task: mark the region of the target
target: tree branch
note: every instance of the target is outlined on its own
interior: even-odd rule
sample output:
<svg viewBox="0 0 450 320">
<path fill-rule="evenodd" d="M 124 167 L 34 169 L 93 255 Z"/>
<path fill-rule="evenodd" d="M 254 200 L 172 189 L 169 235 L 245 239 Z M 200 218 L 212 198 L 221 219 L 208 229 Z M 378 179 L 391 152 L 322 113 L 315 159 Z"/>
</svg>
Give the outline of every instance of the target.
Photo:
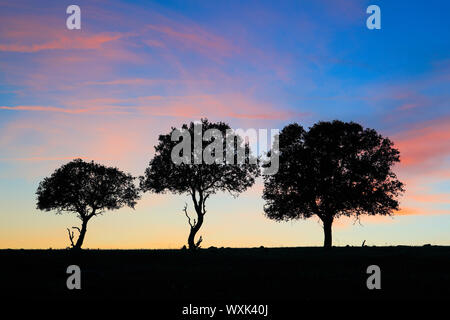
<svg viewBox="0 0 450 320">
<path fill-rule="evenodd" d="M 90 214 L 87 214 L 86 216 L 88 220 L 92 218 L 92 217 L 103 213 L 103 211 L 101 211 L 97 213 L 96 210 L 98 209 L 94 208 L 93 208 Z"/>
<path fill-rule="evenodd" d="M 195 245 L 196 248 L 199 248 L 202 241 L 203 241 L 202 237 L 201 235 Z"/>
<path fill-rule="evenodd" d="M 192 229 L 193 228 L 194 228 L 196 224 L 196 220 L 194 218 L 194 222 L 192 225 L 191 220 L 191 219 L 187 212 L 187 205 L 185 202 L 185 206 L 183 210 L 185 214 L 188 219 L 188 222 Z"/>
<path fill-rule="evenodd" d="M 73 241 L 74 235 L 73 230 L 71 233 L 71 231 L 68 227 L 67 229 L 68 233 L 71 244 L 72 247 L 76 246 L 75 245 Z"/>
<path fill-rule="evenodd" d="M 191 194 L 194 204 L 195 209 L 197 212 L 199 208 L 196 194 L 196 191 L 193 187 L 192 190 Z"/>
<path fill-rule="evenodd" d="M 75 247 L 74 240 L 73 242 L 74 238 L 74 232 L 72 231 L 68 228 L 67 227 L 67 232 L 68 230 L 69 237 L 71 244 L 72 247 Z M 80 228 L 76 227 L 71 227 L 74 229 L 78 230 L 79 233 L 81 233 L 81 232 Z"/>
<path fill-rule="evenodd" d="M 202 207 L 203 205 L 202 212 L 203 217 L 206 213 L 205 205 L 206 201 L 210 195 L 209 193 L 207 194 L 206 195 L 203 200 Z"/>
</svg>

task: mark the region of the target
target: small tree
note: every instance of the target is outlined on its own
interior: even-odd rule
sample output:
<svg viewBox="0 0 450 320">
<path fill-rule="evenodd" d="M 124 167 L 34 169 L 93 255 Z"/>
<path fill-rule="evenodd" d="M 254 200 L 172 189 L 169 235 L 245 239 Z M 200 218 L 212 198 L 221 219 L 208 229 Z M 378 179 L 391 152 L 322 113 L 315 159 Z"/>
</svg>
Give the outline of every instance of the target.
<svg viewBox="0 0 450 320">
<path fill-rule="evenodd" d="M 188 194 L 192 199 L 197 218 L 191 220 L 185 206 L 184 211 L 190 226 L 188 241 L 189 250 L 196 250 L 200 245 L 202 238 L 195 242 L 195 237 L 203 223 L 206 212 L 205 205 L 209 196 L 219 191 L 227 191 L 236 197 L 242 192 L 253 185 L 259 173 L 258 165 L 251 156 L 249 146 L 238 136 L 230 133 L 230 126 L 222 122 L 211 123 L 206 119 L 202 119 L 200 123 L 183 124 L 181 131 L 173 127 L 169 134 L 159 136 L 159 143 L 155 148 L 155 155 L 145 172 L 145 176 L 141 178 L 141 188 L 144 192 L 149 191 L 157 193 L 164 193 L 168 191 L 177 194 Z M 245 161 L 239 165 L 237 161 L 239 154 L 239 150 L 245 150 Z M 172 156 L 173 151 L 186 160 L 181 163 L 175 163 Z M 184 133 L 181 144 L 178 138 L 172 141 L 172 135 L 177 132 Z M 204 157 L 207 153 L 215 158 L 214 163 L 206 163 Z M 216 137 L 207 134 L 211 129 L 216 131 Z M 233 148 L 227 148 L 227 141 L 233 141 Z M 230 156 L 234 160 L 232 164 L 226 161 Z M 183 145 L 187 147 L 181 150 L 177 147 Z M 211 143 L 204 146 L 202 142 Z M 200 141 L 199 151 L 197 141 Z"/>
<path fill-rule="evenodd" d="M 77 240 L 74 244 L 74 232 L 69 229 L 68 230 L 72 248 L 77 249 L 81 249 L 86 234 L 88 221 L 93 217 L 101 214 L 105 211 L 118 209 L 124 206 L 134 207 L 139 197 L 138 189 L 134 184 L 134 178 L 130 175 L 124 173 L 116 168 L 108 167 L 92 162 L 86 162 L 80 159 L 76 159 L 64 165 L 55 171 L 51 176 L 46 178 L 40 183 L 36 193 L 37 195 L 37 209 L 47 211 L 56 210 L 57 214 L 61 214 L 64 212 L 71 212 L 76 213 L 78 217 L 82 222 L 81 228 L 71 227 L 79 231 L 79 235 Z"/>
<path fill-rule="evenodd" d="M 399 152 L 388 138 L 384 138 L 372 129 L 364 129 L 359 123 L 335 121 L 317 123 L 307 132 L 298 124 L 287 125 L 279 134 L 279 156 L 280 166 L 277 174 L 265 176 L 265 184 L 263 194 L 266 204 L 264 209 L 267 216 L 278 221 L 318 216 L 323 223 L 324 233 L 324 247 L 332 247 L 332 224 L 334 219 L 340 216 L 359 216 L 363 214 L 374 215 L 389 215 L 400 207 L 396 197 L 404 191 L 403 186 L 391 169 L 394 164 L 399 161 Z"/>
</svg>

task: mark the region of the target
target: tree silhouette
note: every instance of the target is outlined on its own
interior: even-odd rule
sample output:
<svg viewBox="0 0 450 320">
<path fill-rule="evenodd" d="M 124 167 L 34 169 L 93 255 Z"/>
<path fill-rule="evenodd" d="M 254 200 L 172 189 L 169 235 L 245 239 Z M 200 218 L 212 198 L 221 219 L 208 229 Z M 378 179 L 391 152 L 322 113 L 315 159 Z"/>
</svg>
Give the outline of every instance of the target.
<svg viewBox="0 0 450 320">
<path fill-rule="evenodd" d="M 133 209 L 139 197 L 139 193 L 138 189 L 134 184 L 134 177 L 121 171 L 116 168 L 108 167 L 93 162 L 86 162 L 80 159 L 76 159 L 59 168 L 49 177 L 45 178 L 39 185 L 37 192 L 37 209 L 46 211 L 57 210 L 57 214 L 61 214 L 64 212 L 71 212 L 76 213 L 78 217 L 82 222 L 81 228 L 71 227 L 79 231 L 79 235 L 77 240 L 74 244 L 74 232 L 69 229 L 68 230 L 72 248 L 77 249 L 81 249 L 87 229 L 87 223 L 92 217 L 103 214 L 107 210 L 115 210 L 127 205 Z"/>
<path fill-rule="evenodd" d="M 307 132 L 299 124 L 290 124 L 279 133 L 279 152 L 280 165 L 279 170 L 275 175 L 265 176 L 263 198 L 267 201 L 264 210 L 267 216 L 278 221 L 318 216 L 323 223 L 324 233 L 324 247 L 332 247 L 332 224 L 334 219 L 340 216 L 359 216 L 363 214 L 374 215 L 389 215 L 400 207 L 396 197 L 404 191 L 403 185 L 392 171 L 392 166 L 399 161 L 399 152 L 388 138 L 384 138 L 372 129 L 365 129 L 359 124 L 352 122 L 348 123 L 335 120 L 331 122 L 318 122 Z"/>
<path fill-rule="evenodd" d="M 190 226 L 188 241 L 189 250 L 196 250 L 200 245 L 202 237 L 196 242 L 195 237 L 203 223 L 206 212 L 205 205 L 209 197 L 219 191 L 227 191 L 235 197 L 254 184 L 256 178 L 259 174 L 259 165 L 251 161 L 256 159 L 252 157 L 248 144 L 243 141 L 241 137 L 230 132 L 230 126 L 222 122 L 212 123 L 205 119 L 201 119 L 201 130 L 195 130 L 195 126 L 200 126 L 200 122 L 196 124 L 192 122 L 188 125 L 184 124 L 181 131 L 173 127 L 170 133 L 159 136 L 159 143 L 155 148 L 155 155 L 145 172 L 145 176 L 141 178 L 140 186 L 144 192 L 149 191 L 157 193 L 171 192 L 178 194 L 188 194 L 192 199 L 197 218 L 192 220 L 185 205 L 183 210 Z M 172 153 L 179 140 L 172 141 L 173 132 L 181 132 L 188 133 L 187 137 L 183 137 L 182 142 L 186 142 L 190 150 L 181 150 L 180 154 L 186 161 L 182 163 L 175 163 L 172 158 Z M 204 133 L 213 128 L 219 132 L 221 141 L 213 137 L 206 137 Z M 208 151 L 218 159 L 214 163 L 205 163 L 204 153 Z M 245 157 L 243 162 L 238 165 L 238 147 L 245 151 Z M 195 151 L 195 139 L 209 143 L 208 145 L 200 144 L 200 153 Z M 222 144 L 223 153 L 210 147 L 215 143 Z M 232 148 L 227 148 L 226 140 L 234 142 Z M 233 163 L 225 161 L 232 156 Z M 191 140 L 184 141 L 187 138 Z"/>
</svg>

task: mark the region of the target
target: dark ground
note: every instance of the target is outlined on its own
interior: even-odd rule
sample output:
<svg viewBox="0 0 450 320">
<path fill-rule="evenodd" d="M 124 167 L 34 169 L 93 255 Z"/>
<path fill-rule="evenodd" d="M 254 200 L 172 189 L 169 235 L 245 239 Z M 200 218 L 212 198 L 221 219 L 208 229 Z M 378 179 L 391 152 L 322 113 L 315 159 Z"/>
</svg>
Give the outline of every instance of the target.
<svg viewBox="0 0 450 320">
<path fill-rule="evenodd" d="M 345 300 L 403 300 L 450 299 L 450 247 L 427 246 L 423 247 L 351 247 L 333 248 L 330 252 L 320 248 L 293 248 L 207 249 L 193 254 L 179 250 L 85 250 L 77 256 L 67 250 L 0 250 L 0 271 L 1 295 L 13 299 L 50 299 L 54 300 L 95 299 L 142 299 L 154 302 L 158 301 L 190 303 L 204 302 L 220 302 L 227 303 L 249 301 L 259 303 L 332 299 Z M 66 268 L 72 264 L 80 265 L 82 273 L 82 290 L 69 291 L 66 286 Z M 381 267 L 381 290 L 368 290 L 366 286 L 366 268 L 373 263 Z"/>
</svg>

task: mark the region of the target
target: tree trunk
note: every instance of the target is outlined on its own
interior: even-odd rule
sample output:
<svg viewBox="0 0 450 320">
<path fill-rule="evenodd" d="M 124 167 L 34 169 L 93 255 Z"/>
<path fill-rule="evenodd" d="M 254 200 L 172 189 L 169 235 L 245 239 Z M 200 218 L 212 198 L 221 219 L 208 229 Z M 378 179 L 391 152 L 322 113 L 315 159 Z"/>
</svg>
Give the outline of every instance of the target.
<svg viewBox="0 0 450 320">
<path fill-rule="evenodd" d="M 88 219 L 83 219 L 81 230 L 78 238 L 76 243 L 73 249 L 80 250 L 84 240 L 87 229 L 87 225 Z"/>
<path fill-rule="evenodd" d="M 323 219 L 322 218 L 323 223 L 324 233 L 324 248 L 331 248 L 332 246 L 332 227 L 333 217 L 327 217 Z"/>
<path fill-rule="evenodd" d="M 201 211 L 196 210 L 197 216 L 197 221 L 195 225 L 191 227 L 190 232 L 188 239 L 188 242 L 189 250 L 193 251 L 197 249 L 197 246 L 195 242 L 195 237 L 196 235 L 203 223 L 203 215 Z"/>
</svg>

